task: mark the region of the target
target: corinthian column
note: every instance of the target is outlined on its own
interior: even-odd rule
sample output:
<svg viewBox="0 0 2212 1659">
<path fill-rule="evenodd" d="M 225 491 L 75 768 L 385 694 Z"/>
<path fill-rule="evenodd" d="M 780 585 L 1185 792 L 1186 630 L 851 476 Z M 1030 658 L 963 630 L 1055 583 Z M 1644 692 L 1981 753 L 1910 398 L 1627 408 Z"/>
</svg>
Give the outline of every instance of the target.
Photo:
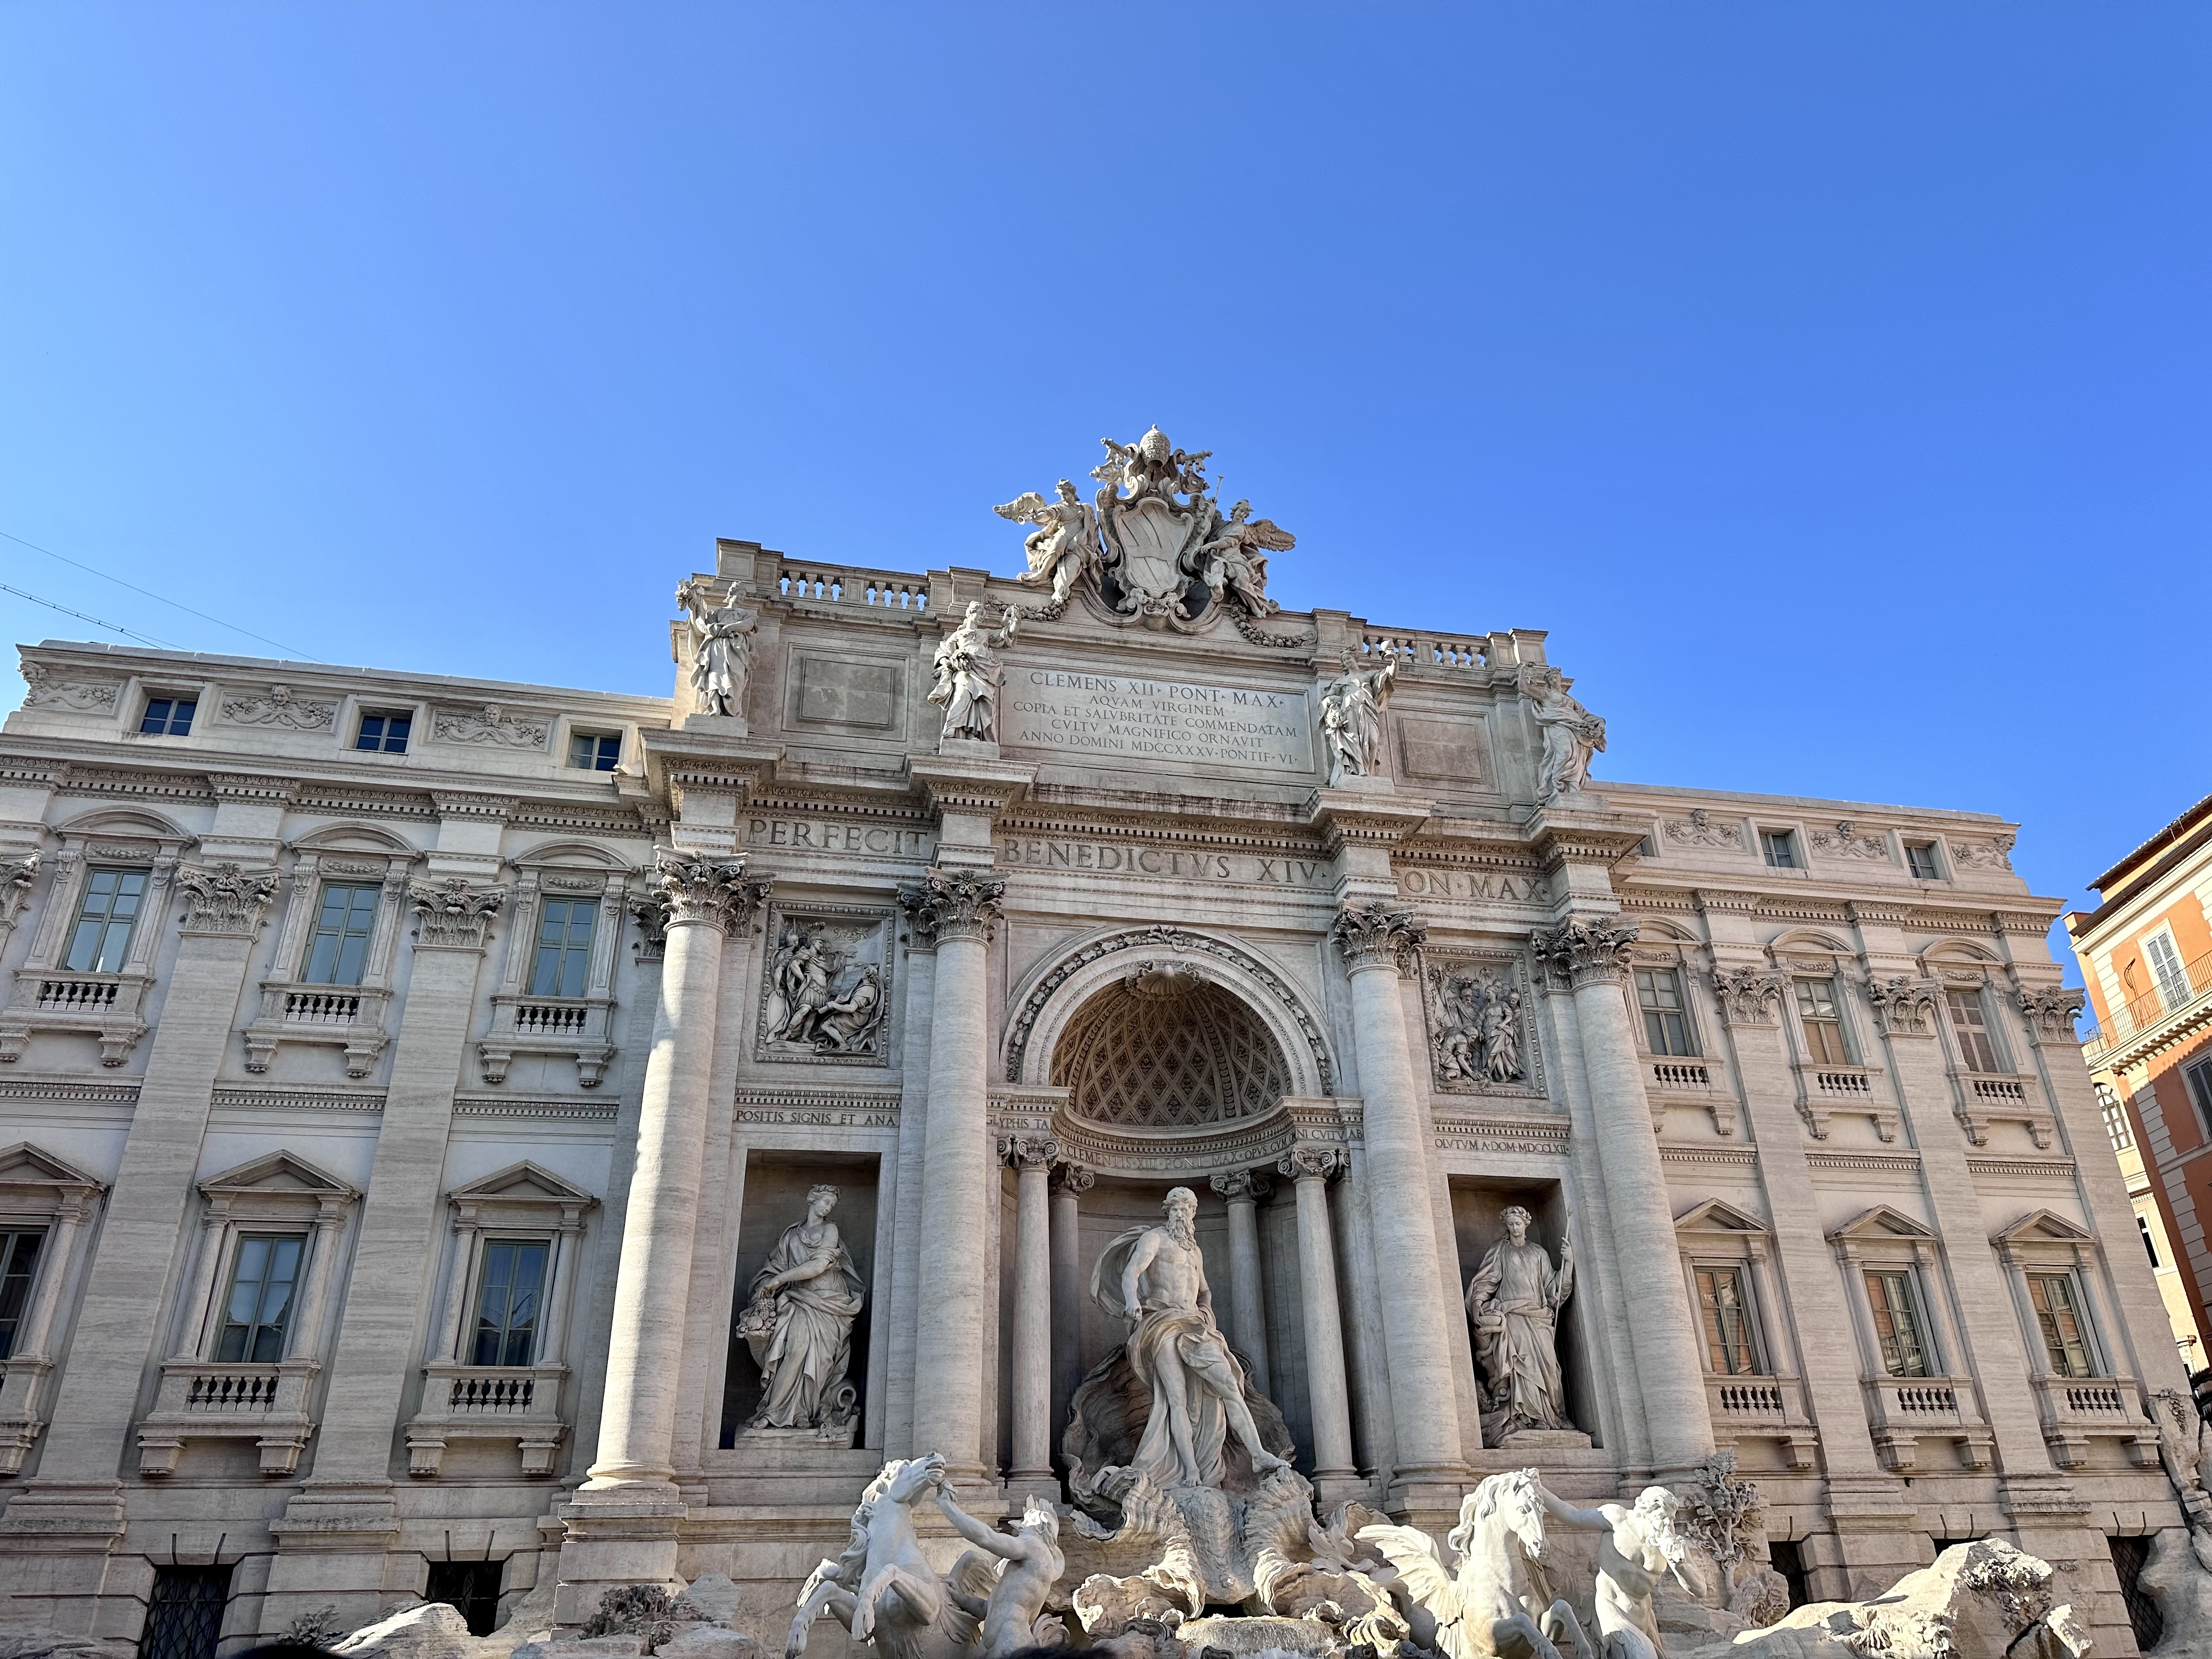
<svg viewBox="0 0 2212 1659">
<path fill-rule="evenodd" d="M 1464 1465 L 1446 1321 L 1459 1315 L 1444 1297 L 1442 1264 L 1432 1221 L 1427 1127 L 1414 1078 L 1399 983 L 1426 931 L 1408 912 L 1378 901 L 1346 905 L 1332 931 L 1349 969 L 1358 1067 L 1362 1092 L 1375 1256 L 1382 1285 L 1381 1308 L 1395 1438 L 1389 1506 L 1394 1510 L 1452 1510 L 1468 1470 Z"/>
<path fill-rule="evenodd" d="M 1278 1163 L 1279 1172 L 1294 1180 L 1300 1267 L 1300 1291 L 1314 1448 L 1314 1484 L 1324 1504 L 1360 1488 L 1351 1437 L 1346 1376 L 1327 1188 L 1328 1180 L 1345 1169 L 1344 1154 L 1328 1146 L 1297 1146 Z"/>
<path fill-rule="evenodd" d="M 1051 1257 L 1048 1244 L 1049 1220 L 1048 1171 L 1059 1154 L 1058 1142 L 1042 1135 L 1014 1135 L 1000 1140 L 1000 1151 L 1018 1170 L 1015 1299 L 1012 1338 L 1011 1492 L 1036 1491 L 1056 1498 L 1059 1487 L 1050 1459 L 1052 1364 Z"/>
<path fill-rule="evenodd" d="M 1080 1195 L 1092 1188 L 1097 1177 L 1091 1170 L 1074 1164 L 1062 1164 L 1052 1172 L 1050 1188 L 1051 1277 L 1053 1374 L 1050 1425 L 1055 1431 L 1066 1422 L 1071 1400 L 1080 1379 L 1079 1351 L 1080 1295 L 1079 1232 Z"/>
<path fill-rule="evenodd" d="M 1630 1317 L 1633 1364 L 1657 1468 L 1663 1475 L 1686 1472 L 1711 1454 L 1714 1447 L 1696 1334 L 1683 1287 L 1670 1204 L 1623 992 L 1626 954 L 1638 931 L 1634 924 L 1607 917 L 1572 917 L 1560 926 L 1534 933 L 1531 946 L 1555 975 L 1571 983 L 1595 1118 L 1599 1164 L 1604 1178 L 1604 1223 L 1613 1234 Z"/>
<path fill-rule="evenodd" d="M 981 1448 L 983 1349 L 988 1299 L 985 1273 L 992 1169 L 988 1115 L 987 947 L 1005 885 L 1003 879 L 959 871 L 931 870 L 921 887 L 902 896 L 908 910 L 938 938 L 925 1141 L 914 1444 L 916 1455 L 940 1452 L 955 1478 L 974 1484 L 988 1476 Z"/>
<path fill-rule="evenodd" d="M 1266 1179 L 1249 1170 L 1212 1176 L 1210 1186 L 1227 1201 L 1230 1240 L 1231 1290 L 1228 1334 L 1249 1364 L 1254 1384 L 1262 1395 L 1269 1393 L 1269 1375 L 1256 1212 L 1257 1201 L 1267 1194 Z"/>
<path fill-rule="evenodd" d="M 768 890 L 768 880 L 744 878 L 743 859 L 696 860 L 663 852 L 653 880 L 667 911 L 660 999 L 642 1092 L 636 1152 L 623 1225 L 597 1457 L 582 1491 L 641 1486 L 672 1488 L 676 1383 L 680 1366 L 708 1119 L 722 954 L 726 935 L 744 927 Z"/>
</svg>

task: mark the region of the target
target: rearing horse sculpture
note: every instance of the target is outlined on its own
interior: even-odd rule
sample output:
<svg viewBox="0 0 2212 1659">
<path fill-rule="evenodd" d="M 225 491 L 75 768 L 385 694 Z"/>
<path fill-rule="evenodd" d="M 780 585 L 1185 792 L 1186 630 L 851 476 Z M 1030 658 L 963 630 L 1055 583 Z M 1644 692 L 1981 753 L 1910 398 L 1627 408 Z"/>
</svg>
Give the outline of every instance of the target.
<svg viewBox="0 0 2212 1659">
<path fill-rule="evenodd" d="M 1534 1568 L 1545 1552 L 1544 1491 L 1534 1468 L 1492 1475 L 1462 1500 L 1458 1523 L 1446 1540 L 1457 1556 L 1456 1571 L 1448 1573 L 1433 1538 L 1419 1528 L 1376 1524 L 1359 1529 L 1358 1539 L 1373 1543 L 1397 1570 L 1403 1594 L 1436 1622 L 1434 1644 L 1452 1659 L 1562 1659 L 1555 1643 L 1565 1634 L 1578 1659 L 1594 1659 L 1586 1634 L 1565 1599 L 1545 1601 Z"/>
<path fill-rule="evenodd" d="M 787 1643 L 786 1659 L 799 1659 L 814 1622 L 827 1611 L 845 1626 L 855 1641 L 872 1643 L 884 1659 L 960 1659 L 975 1648 L 980 1631 L 975 1616 L 960 1607 L 927 1561 L 918 1542 L 911 1512 L 914 1504 L 934 1494 L 944 1478 L 943 1458 L 933 1453 L 927 1457 L 888 1462 L 865 1491 L 853 1519 L 850 1541 L 839 1560 L 821 1562 L 805 1583 Z"/>
</svg>

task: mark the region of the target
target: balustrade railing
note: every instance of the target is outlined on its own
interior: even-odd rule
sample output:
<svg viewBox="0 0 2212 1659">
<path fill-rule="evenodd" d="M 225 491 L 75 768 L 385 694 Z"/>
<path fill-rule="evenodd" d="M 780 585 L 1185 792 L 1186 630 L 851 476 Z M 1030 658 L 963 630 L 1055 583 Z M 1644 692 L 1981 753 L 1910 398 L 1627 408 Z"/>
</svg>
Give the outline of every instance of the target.
<svg viewBox="0 0 2212 1659">
<path fill-rule="evenodd" d="M 527 1413 L 534 1401 L 536 1382 L 532 1376 L 478 1371 L 464 1373 L 452 1377 L 447 1408 L 453 1413 Z"/>
<path fill-rule="evenodd" d="M 523 1002 L 515 1005 L 514 1029 L 518 1034 L 547 1036 L 580 1034 L 591 1022 L 592 1009 L 587 1006 Z"/>
<path fill-rule="evenodd" d="M 1653 1061 L 1651 1066 L 1653 1085 L 1663 1090 L 1705 1091 L 1712 1087 L 1708 1066 L 1701 1061 L 1671 1060 Z"/>
<path fill-rule="evenodd" d="M 901 573 L 820 566 L 802 567 L 785 566 L 779 574 L 776 591 L 779 596 L 794 602 L 857 605 L 867 608 L 920 613 L 927 611 L 928 599 L 927 578 Z"/>
<path fill-rule="evenodd" d="M 2206 951 L 2183 966 L 2178 977 L 2160 976 L 2155 988 L 2127 1002 L 2121 1009 L 2115 1024 L 2119 1029 L 2106 1047 L 2110 1048 L 2121 1036 L 2141 1033 L 2177 1013 L 2212 990 L 2212 951 Z"/>
<path fill-rule="evenodd" d="M 184 1403 L 187 1411 L 267 1411 L 275 1405 L 281 1378 L 277 1372 L 224 1373 L 194 1374 L 188 1382 Z"/>
<path fill-rule="evenodd" d="M 1846 1097 L 1863 1097 L 1872 1095 L 1872 1086 L 1869 1075 L 1863 1071 L 1823 1068 L 1814 1071 L 1815 1086 L 1822 1094 Z"/>
<path fill-rule="evenodd" d="M 90 979 L 48 979 L 41 981 L 36 1005 L 42 1011 L 94 1014 L 112 1011 L 117 1002 L 119 987 L 115 981 Z"/>
<path fill-rule="evenodd" d="M 1971 1079 L 1972 1093 L 1980 1100 L 2016 1103 L 2026 1102 L 2026 1093 L 2022 1083 L 2014 1079 L 1975 1076 Z"/>
<path fill-rule="evenodd" d="M 354 1024 L 359 1014 L 361 999 L 358 994 L 301 991 L 289 991 L 284 994 L 282 1018 L 289 1024 L 342 1025 Z"/>
</svg>

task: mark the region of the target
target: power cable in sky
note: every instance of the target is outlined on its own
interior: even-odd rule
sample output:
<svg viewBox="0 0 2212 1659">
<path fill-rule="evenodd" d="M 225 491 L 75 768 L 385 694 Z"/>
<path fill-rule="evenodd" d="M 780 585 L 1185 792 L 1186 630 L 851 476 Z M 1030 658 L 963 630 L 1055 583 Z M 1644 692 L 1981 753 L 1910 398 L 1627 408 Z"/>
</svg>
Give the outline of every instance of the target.
<svg viewBox="0 0 2212 1659">
<path fill-rule="evenodd" d="M 104 621 L 3 583 L 0 583 L 0 591 L 127 637 L 161 649 L 176 649 L 179 647 Z"/>
<path fill-rule="evenodd" d="M 245 629 L 112 575 L 106 572 L 62 555 L 8 532 L 0 531 L 0 537 L 31 549 L 72 567 L 96 575 L 219 626 L 273 647 L 291 655 L 307 660 L 319 660 L 294 647 Z M 118 628 L 117 632 L 129 632 Z M 89 622 L 93 618 L 82 617 Z M 111 626 L 101 623 L 102 627 Z"/>
</svg>

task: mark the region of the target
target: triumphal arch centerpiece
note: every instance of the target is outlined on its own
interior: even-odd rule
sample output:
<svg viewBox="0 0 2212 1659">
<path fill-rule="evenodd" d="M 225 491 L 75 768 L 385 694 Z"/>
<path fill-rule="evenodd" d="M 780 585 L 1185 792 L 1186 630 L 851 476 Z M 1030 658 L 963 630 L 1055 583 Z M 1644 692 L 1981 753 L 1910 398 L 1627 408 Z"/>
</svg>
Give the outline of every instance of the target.
<svg viewBox="0 0 2212 1659">
<path fill-rule="evenodd" d="M 977 568 L 902 574 L 727 541 L 677 586 L 670 699 L 52 642 L 29 648 L 0 782 L 0 1223 L 35 1241 L 0 1286 L 0 1576 L 25 1620 L 124 1640 L 217 1581 L 226 1640 L 320 1616 L 350 1630 L 430 1595 L 573 1632 L 613 1589 L 684 1586 L 727 1627 L 823 1654 L 853 1638 L 925 1659 L 1058 1643 L 1469 1655 L 1457 1608 L 1508 1593 L 1526 1652 L 1666 1626 L 1679 1648 L 1771 1620 L 1796 1601 L 1864 1596 L 1967 1539 L 2024 1550 L 2107 1651 L 2133 1650 L 2123 1577 L 2206 1516 L 2176 1358 L 2045 937 L 2054 911 L 2011 871 L 2014 826 L 1982 814 L 1596 781 L 1608 734 L 1534 629 L 1466 632 L 1279 605 L 1268 563 L 1297 543 L 1157 429 L 978 519 Z M 1513 1578 L 1547 1523 L 1551 1580 Z"/>
</svg>

